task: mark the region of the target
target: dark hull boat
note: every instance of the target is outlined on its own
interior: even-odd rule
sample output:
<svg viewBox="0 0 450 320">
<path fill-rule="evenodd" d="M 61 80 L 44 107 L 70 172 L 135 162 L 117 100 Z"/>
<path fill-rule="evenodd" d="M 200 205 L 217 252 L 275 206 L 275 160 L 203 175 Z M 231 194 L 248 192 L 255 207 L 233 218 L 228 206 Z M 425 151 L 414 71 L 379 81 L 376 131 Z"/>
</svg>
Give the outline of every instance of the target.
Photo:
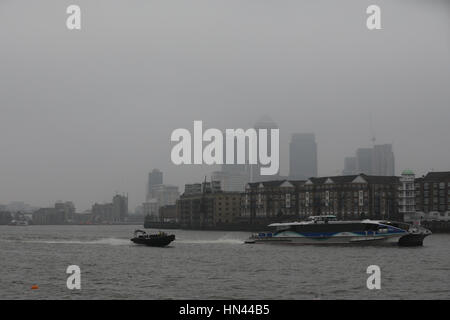
<svg viewBox="0 0 450 320">
<path fill-rule="evenodd" d="M 145 231 L 141 230 L 136 230 L 132 239 L 130 239 L 132 242 L 137 244 L 156 247 L 164 247 L 168 245 L 173 241 L 175 240 L 175 235 L 169 235 L 163 232 L 161 232 L 157 234 L 147 234 Z"/>
<path fill-rule="evenodd" d="M 399 246 L 408 247 L 419 246 L 423 246 L 423 240 L 430 234 L 415 234 L 411 233 L 409 234 L 404 236 L 399 239 L 398 244 Z"/>
<path fill-rule="evenodd" d="M 399 238 L 398 243 L 399 246 L 409 247 L 418 246 L 423 246 L 423 242 L 426 237 L 432 234 L 431 231 L 419 225 L 414 225 L 402 222 L 390 221 L 380 221 L 381 223 L 399 228 L 400 228 L 405 230 L 409 232 L 405 235 Z"/>
</svg>

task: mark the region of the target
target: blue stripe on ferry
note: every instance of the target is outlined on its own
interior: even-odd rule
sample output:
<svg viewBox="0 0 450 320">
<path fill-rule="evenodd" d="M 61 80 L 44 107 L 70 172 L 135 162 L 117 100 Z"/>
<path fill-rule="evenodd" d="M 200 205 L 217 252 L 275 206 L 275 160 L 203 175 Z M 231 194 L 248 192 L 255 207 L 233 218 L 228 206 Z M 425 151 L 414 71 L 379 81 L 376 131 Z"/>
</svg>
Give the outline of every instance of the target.
<svg viewBox="0 0 450 320">
<path fill-rule="evenodd" d="M 339 232 L 325 233 L 327 232 L 321 233 L 299 233 L 290 231 L 293 233 L 296 233 L 302 236 L 307 237 L 331 237 L 338 234 L 344 233 L 348 233 L 356 235 L 366 236 L 371 236 L 375 235 L 380 236 L 392 234 L 402 234 L 406 232 L 402 230 L 391 230 L 387 233 L 374 233 L 370 231 L 366 233 L 367 232 Z M 282 233 L 278 233 L 274 235 L 277 235 Z"/>
</svg>

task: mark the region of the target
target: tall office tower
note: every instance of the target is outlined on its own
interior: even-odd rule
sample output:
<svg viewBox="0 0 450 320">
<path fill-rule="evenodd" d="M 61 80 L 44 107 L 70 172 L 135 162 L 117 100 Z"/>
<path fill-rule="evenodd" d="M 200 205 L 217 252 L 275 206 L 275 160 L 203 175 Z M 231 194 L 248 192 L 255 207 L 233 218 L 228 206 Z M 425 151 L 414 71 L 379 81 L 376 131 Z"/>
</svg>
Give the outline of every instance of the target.
<svg viewBox="0 0 450 320">
<path fill-rule="evenodd" d="M 113 198 L 112 206 L 113 214 L 113 220 L 116 221 L 124 221 L 125 219 L 128 215 L 128 195 L 115 195 Z"/>
<path fill-rule="evenodd" d="M 238 164 L 237 159 L 238 159 L 237 154 L 237 140 L 235 137 L 234 142 L 234 157 L 233 164 L 227 164 L 226 161 L 227 152 L 226 139 L 224 144 L 223 145 L 223 163 L 221 167 L 222 169 L 221 171 L 228 174 L 245 174 L 249 175 L 246 164 Z M 245 150 L 246 154 L 245 158 L 247 162 L 248 156 L 248 144 L 246 141 L 246 146 Z"/>
<path fill-rule="evenodd" d="M 271 138 L 271 129 L 278 129 L 277 124 L 268 116 L 263 116 L 254 126 L 258 135 L 258 142 L 259 140 L 259 133 L 261 129 L 267 129 L 267 151 L 270 155 L 272 151 Z M 261 170 L 262 165 L 260 164 L 259 159 L 257 164 L 248 165 L 248 172 L 250 172 L 250 181 L 255 182 L 269 180 L 274 180 L 279 178 L 279 171 L 274 175 L 268 176 L 270 175 L 261 175 Z M 259 157 L 259 144 L 257 149 L 258 159 Z"/>
<path fill-rule="evenodd" d="M 221 171 L 216 171 L 211 173 L 211 181 L 219 181 L 221 185 L 222 191 L 233 192 L 243 192 L 247 183 L 249 182 L 249 177 L 247 173 L 243 171 L 225 171 L 224 169 Z"/>
<path fill-rule="evenodd" d="M 154 199 L 157 199 L 158 203 L 158 207 L 160 207 L 168 205 L 174 205 L 179 197 L 179 190 L 178 186 L 159 184 L 161 185 L 154 185 L 152 189 L 152 194 Z"/>
<path fill-rule="evenodd" d="M 234 140 L 234 148 L 233 152 L 234 156 L 233 163 L 229 164 L 226 163 L 227 151 L 226 139 L 223 145 L 223 163 L 221 167 L 221 171 L 215 171 L 211 173 L 211 181 L 220 181 L 221 187 L 224 191 L 244 191 L 246 185 L 250 180 L 250 172 L 249 172 L 246 164 L 238 164 L 237 161 L 238 157 L 237 156 L 237 137 Z M 248 152 L 248 143 L 246 142 L 245 152 Z M 246 154 L 246 159 L 248 157 Z"/>
<path fill-rule="evenodd" d="M 163 174 L 160 170 L 156 169 L 153 169 L 152 172 L 149 173 L 148 177 L 147 190 L 146 199 L 148 200 L 152 198 L 153 198 L 152 192 L 153 186 L 163 184 Z"/>
<path fill-rule="evenodd" d="M 394 155 L 391 144 L 384 144 L 382 145 L 375 145 L 373 149 L 372 168 L 372 175 L 389 176 L 395 176 L 395 160 Z"/>
<path fill-rule="evenodd" d="M 368 175 L 372 175 L 372 169 L 373 149 L 371 148 L 358 148 L 356 152 L 356 169 L 358 174 L 363 173 Z"/>
<path fill-rule="evenodd" d="M 344 169 L 342 173 L 344 175 L 352 175 L 357 174 L 357 161 L 356 157 L 346 157 L 344 163 Z"/>
<path fill-rule="evenodd" d="M 306 180 L 312 177 L 317 177 L 318 172 L 317 165 L 317 145 L 315 141 L 315 135 L 312 133 L 294 133 L 292 136 L 289 148 L 290 155 L 290 167 L 289 178 L 297 180 Z"/>
</svg>

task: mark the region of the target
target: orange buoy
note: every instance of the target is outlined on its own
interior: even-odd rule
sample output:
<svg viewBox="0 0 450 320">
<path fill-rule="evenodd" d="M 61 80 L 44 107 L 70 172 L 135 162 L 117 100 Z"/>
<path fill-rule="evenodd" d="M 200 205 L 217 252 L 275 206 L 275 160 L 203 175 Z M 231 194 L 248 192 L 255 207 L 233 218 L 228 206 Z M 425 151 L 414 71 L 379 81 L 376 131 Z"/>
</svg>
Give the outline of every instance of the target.
<svg viewBox="0 0 450 320">
<path fill-rule="evenodd" d="M 38 289 L 39 289 L 38 285 L 32 285 L 31 289 L 33 290 Z"/>
</svg>

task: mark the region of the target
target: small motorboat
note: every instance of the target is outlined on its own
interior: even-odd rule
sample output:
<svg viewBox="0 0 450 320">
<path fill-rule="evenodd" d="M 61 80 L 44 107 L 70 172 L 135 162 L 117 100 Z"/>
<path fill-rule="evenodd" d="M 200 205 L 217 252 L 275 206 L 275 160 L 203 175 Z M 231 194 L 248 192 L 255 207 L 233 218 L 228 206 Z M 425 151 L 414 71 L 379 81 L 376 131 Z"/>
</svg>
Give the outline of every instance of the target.
<svg viewBox="0 0 450 320">
<path fill-rule="evenodd" d="M 141 230 L 135 230 L 133 239 L 130 239 L 133 243 L 150 246 L 157 247 L 164 247 L 171 243 L 171 242 L 175 240 L 175 235 L 171 235 L 167 234 L 164 232 L 160 232 L 156 234 L 147 234 L 145 231 Z"/>
</svg>

